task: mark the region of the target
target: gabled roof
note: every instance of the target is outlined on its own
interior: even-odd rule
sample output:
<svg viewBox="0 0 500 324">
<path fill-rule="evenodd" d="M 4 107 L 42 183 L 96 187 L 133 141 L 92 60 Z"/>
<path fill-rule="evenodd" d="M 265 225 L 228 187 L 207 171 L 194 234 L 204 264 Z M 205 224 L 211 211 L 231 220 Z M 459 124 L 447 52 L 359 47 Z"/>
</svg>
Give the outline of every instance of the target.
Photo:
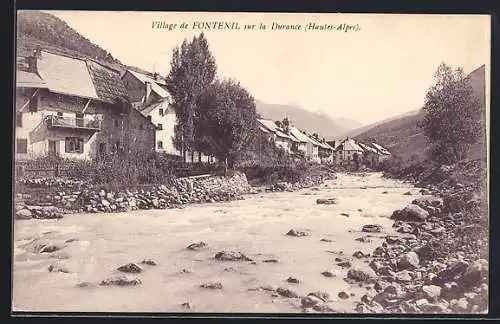
<svg viewBox="0 0 500 324">
<path fill-rule="evenodd" d="M 293 126 L 291 126 L 290 129 L 290 133 L 300 142 L 304 143 L 311 142 L 311 139 L 306 135 L 300 131 L 297 127 Z"/>
<path fill-rule="evenodd" d="M 362 143 L 358 143 L 359 146 L 366 151 L 371 151 L 369 152 L 378 153 L 376 154 L 380 153 L 374 148 L 366 144 Z"/>
<path fill-rule="evenodd" d="M 271 132 L 277 135 L 278 137 L 283 138 L 289 139 L 295 142 L 299 142 L 299 140 L 292 135 L 294 134 L 286 134 L 283 129 L 279 128 L 274 121 L 263 119 L 257 119 L 258 122 L 263 126 L 260 126 L 268 130 L 268 132 Z"/>
<path fill-rule="evenodd" d="M 147 116 L 153 111 L 156 109 L 164 109 L 165 113 L 171 112 L 175 113 L 171 108 L 169 100 L 165 99 L 158 101 L 147 106 L 141 109 L 137 110 L 140 111 L 142 115 Z"/>
<path fill-rule="evenodd" d="M 35 73 L 33 73 L 17 70 L 16 73 L 16 87 L 33 88 L 47 88 L 47 86 L 45 82 Z"/>
<path fill-rule="evenodd" d="M 362 152 L 364 151 L 362 147 L 358 145 L 354 139 L 348 138 L 347 138 L 338 145 L 335 149 L 335 150 L 352 151 Z"/>
<path fill-rule="evenodd" d="M 100 99 L 107 102 L 114 103 L 118 100 L 127 98 L 128 94 L 126 89 L 120 77 L 119 72 L 111 69 L 97 62 L 90 60 L 86 60 L 87 66 L 93 81 L 94 86 L 97 94 Z"/>
<path fill-rule="evenodd" d="M 391 155 L 391 153 L 386 149 L 380 145 L 376 143 L 372 143 L 373 146 L 381 153 L 385 155 Z"/>
<path fill-rule="evenodd" d="M 60 55 L 56 55 L 43 51 L 41 53 L 41 58 L 37 60 L 37 65 L 38 73 L 45 82 L 49 90 L 53 92 L 81 97 L 91 99 L 100 99 L 97 94 L 90 74 L 88 70 L 86 62 L 83 60 Z"/>
<path fill-rule="evenodd" d="M 170 98 L 170 96 L 168 92 L 159 85 L 165 85 L 165 81 L 161 80 L 157 80 L 150 77 L 146 75 L 132 70 L 128 70 L 128 72 L 138 79 L 138 80 L 144 84 L 148 81 L 151 85 L 151 90 L 156 93 L 156 94 L 162 98 Z"/>
</svg>

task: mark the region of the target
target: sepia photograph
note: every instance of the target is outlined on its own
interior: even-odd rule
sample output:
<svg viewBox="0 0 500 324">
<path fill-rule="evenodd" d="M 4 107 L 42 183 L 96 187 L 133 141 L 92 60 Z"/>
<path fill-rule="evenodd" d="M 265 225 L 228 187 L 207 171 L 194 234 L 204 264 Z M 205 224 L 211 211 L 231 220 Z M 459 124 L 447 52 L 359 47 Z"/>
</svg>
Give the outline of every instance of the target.
<svg viewBox="0 0 500 324">
<path fill-rule="evenodd" d="M 11 312 L 159 313 L 200 314 L 208 313 L 303 314 L 487 314 L 489 309 L 489 169 L 491 22 L 490 15 L 199 12 L 18 10 L 16 16 L 15 104 L 13 125 L 12 286 Z"/>
</svg>

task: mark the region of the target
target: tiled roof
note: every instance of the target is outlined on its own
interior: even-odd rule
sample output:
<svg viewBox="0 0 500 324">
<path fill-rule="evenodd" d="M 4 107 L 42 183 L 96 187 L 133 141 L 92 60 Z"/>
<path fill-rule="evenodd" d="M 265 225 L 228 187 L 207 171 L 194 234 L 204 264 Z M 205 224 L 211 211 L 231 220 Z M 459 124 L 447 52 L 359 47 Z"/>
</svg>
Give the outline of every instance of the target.
<svg viewBox="0 0 500 324">
<path fill-rule="evenodd" d="M 304 143 L 311 142 L 311 139 L 303 133 L 296 127 L 295 126 L 291 126 L 290 129 L 291 134 L 299 141 Z"/>
<path fill-rule="evenodd" d="M 165 99 L 160 101 L 159 101 L 149 105 L 146 107 L 142 109 L 137 109 L 140 111 L 142 115 L 147 116 L 154 110 L 157 108 L 159 108 L 157 109 L 163 108 L 165 113 L 172 112 L 169 100 Z"/>
<path fill-rule="evenodd" d="M 163 79 L 157 78 L 159 79 L 155 79 L 151 76 L 131 69 L 127 70 L 133 74 L 133 75 L 144 83 L 145 81 L 154 82 L 161 85 L 166 85 L 166 81 Z"/>
<path fill-rule="evenodd" d="M 33 88 L 47 88 L 46 84 L 37 74 L 18 70 L 16 72 L 16 87 Z"/>
<path fill-rule="evenodd" d="M 383 154 L 386 155 L 390 155 L 391 153 L 386 149 L 380 145 L 375 143 L 372 143 L 373 146 L 379 151 Z"/>
<path fill-rule="evenodd" d="M 348 138 L 343 141 L 335 148 L 336 150 L 353 151 L 363 152 L 364 151 L 362 147 L 357 144 L 353 139 Z"/>
<path fill-rule="evenodd" d="M 161 80 L 156 80 L 148 76 L 141 73 L 135 72 L 137 71 L 128 70 L 131 74 L 144 84 L 144 83 L 149 82 L 151 85 L 151 90 L 155 92 L 156 94 L 162 98 L 170 98 L 170 96 L 168 92 L 159 85 L 161 84 L 165 84 L 165 82 Z"/>
<path fill-rule="evenodd" d="M 91 99 L 100 99 L 97 94 L 95 89 L 85 61 L 80 59 L 49 53 L 42 50 L 41 56 L 37 61 L 37 65 L 38 73 L 47 85 L 49 90 L 53 92 L 76 96 Z"/>
<path fill-rule="evenodd" d="M 127 91 L 120 77 L 119 72 L 111 69 L 91 60 L 86 60 L 87 66 L 93 81 L 94 86 L 98 96 L 101 100 L 106 102 L 113 103 L 120 99 L 127 100 L 128 96 Z"/>
<path fill-rule="evenodd" d="M 301 142 L 291 134 L 286 134 L 283 129 L 279 128 L 274 121 L 271 120 L 261 119 L 256 120 L 265 128 L 269 130 L 271 132 L 277 135 L 278 137 L 285 138 L 289 139 L 295 142 Z"/>
</svg>

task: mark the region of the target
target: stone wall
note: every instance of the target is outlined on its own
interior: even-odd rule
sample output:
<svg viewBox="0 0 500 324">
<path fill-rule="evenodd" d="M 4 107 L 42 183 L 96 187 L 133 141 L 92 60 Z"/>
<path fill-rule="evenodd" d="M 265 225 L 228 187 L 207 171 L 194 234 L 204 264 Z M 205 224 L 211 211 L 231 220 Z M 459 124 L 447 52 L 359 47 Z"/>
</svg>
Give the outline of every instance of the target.
<svg viewBox="0 0 500 324">
<path fill-rule="evenodd" d="M 48 188 L 46 192 L 38 191 L 30 194 L 17 193 L 15 211 L 17 219 L 40 218 L 60 218 L 62 213 L 71 212 L 123 212 L 140 209 L 153 209 L 182 208 L 185 204 L 204 203 L 211 203 L 244 199 L 242 195 L 250 192 L 251 188 L 244 173 L 236 173 L 228 177 L 213 176 L 205 177 L 179 178 L 168 185 L 151 186 L 139 188 L 130 188 L 118 191 L 109 191 L 99 188 L 70 189 L 66 190 L 60 187 L 56 190 Z M 41 212 L 35 212 L 35 210 L 47 210 L 47 213 Z"/>
</svg>

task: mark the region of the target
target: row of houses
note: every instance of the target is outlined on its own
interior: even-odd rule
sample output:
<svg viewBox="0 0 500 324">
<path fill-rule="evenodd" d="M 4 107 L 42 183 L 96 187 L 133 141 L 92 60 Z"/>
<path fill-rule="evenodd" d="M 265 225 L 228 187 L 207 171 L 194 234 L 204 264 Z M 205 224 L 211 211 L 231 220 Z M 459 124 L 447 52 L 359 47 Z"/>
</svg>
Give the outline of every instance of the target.
<svg viewBox="0 0 500 324">
<path fill-rule="evenodd" d="M 143 152 L 144 149 L 180 156 L 173 143 L 176 115 L 172 105 L 172 100 L 166 88 L 166 81 L 157 74 L 146 74 L 131 70 L 121 72 L 108 64 L 88 58 L 76 57 L 37 48 L 28 55 L 18 57 L 16 73 L 16 145 L 16 159 L 21 160 L 48 155 L 55 155 L 72 159 L 93 159 L 112 154 Z M 369 145 L 355 142 L 352 138 L 341 142 L 328 142 L 316 135 L 310 135 L 292 125 L 278 125 L 274 120 L 258 119 L 259 130 L 287 153 L 300 155 L 313 162 L 320 163 L 354 163 L 355 155 L 363 155 L 366 161 L 377 161 L 391 154 L 386 149 L 374 143 Z M 198 152 L 191 152 L 185 156 L 186 162 L 210 162 L 215 160 Z"/>
<path fill-rule="evenodd" d="M 279 147 L 289 154 L 298 154 L 315 163 L 333 163 L 341 165 L 361 163 L 373 166 L 388 158 L 391 154 L 388 150 L 376 143 L 372 143 L 368 144 L 359 142 L 354 139 L 348 137 L 341 141 L 328 141 L 321 139 L 316 135 L 311 135 L 304 131 L 290 124 L 288 119 L 285 127 L 271 120 L 261 119 L 258 120 L 260 131 L 270 139 L 272 139 L 277 147 Z"/>
</svg>

